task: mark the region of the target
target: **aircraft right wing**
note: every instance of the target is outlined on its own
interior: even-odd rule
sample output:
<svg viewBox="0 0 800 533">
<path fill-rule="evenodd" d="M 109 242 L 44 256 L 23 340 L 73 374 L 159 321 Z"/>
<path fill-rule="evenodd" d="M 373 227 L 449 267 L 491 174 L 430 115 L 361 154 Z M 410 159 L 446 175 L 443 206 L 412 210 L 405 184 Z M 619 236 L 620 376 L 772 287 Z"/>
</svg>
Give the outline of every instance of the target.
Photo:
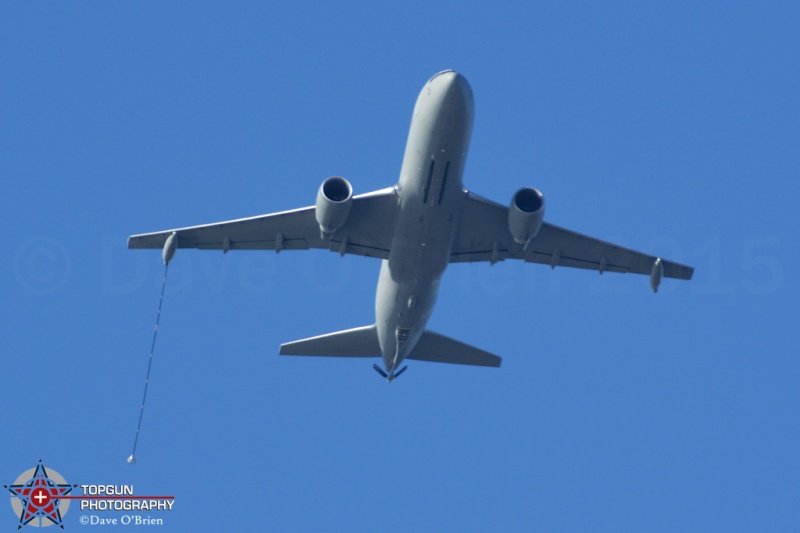
<svg viewBox="0 0 800 533">
<path fill-rule="evenodd" d="M 466 199 L 461 222 L 452 247 L 450 262 L 472 262 L 483 261 L 494 262 L 506 259 L 520 259 L 527 262 L 604 271 L 650 275 L 657 257 L 632 250 L 587 236 L 544 222 L 539 232 L 530 242 L 526 250 L 515 243 L 508 228 L 508 208 L 479 196 L 469 193 Z M 694 268 L 669 261 L 662 261 L 664 277 L 691 280 Z"/>
<path fill-rule="evenodd" d="M 132 236 L 128 238 L 128 248 L 162 248 L 167 238 L 173 233 L 177 233 L 177 248 L 187 248 L 229 250 L 296 250 L 313 248 L 326 249 L 339 252 L 386 259 L 388 257 L 398 205 L 396 190 L 392 187 L 353 197 L 350 212 L 343 226 L 337 230 L 330 240 L 321 237 L 313 206 L 289 211 L 204 225 L 188 227 Z"/>
</svg>

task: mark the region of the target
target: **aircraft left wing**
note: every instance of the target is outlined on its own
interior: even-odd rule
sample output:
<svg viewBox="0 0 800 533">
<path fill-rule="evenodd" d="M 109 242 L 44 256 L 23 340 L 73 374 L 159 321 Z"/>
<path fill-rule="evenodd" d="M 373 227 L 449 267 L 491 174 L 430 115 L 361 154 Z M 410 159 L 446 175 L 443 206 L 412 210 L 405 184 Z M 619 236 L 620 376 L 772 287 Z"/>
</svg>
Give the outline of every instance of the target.
<svg viewBox="0 0 800 533">
<path fill-rule="evenodd" d="M 496 203 L 468 192 L 461 222 L 452 247 L 450 262 L 472 262 L 485 261 L 494 262 L 506 259 L 519 259 L 529 262 L 594 270 L 627 273 L 650 274 L 657 257 L 628 249 L 543 222 L 540 231 L 530 242 L 526 250 L 514 242 L 508 228 L 508 207 Z M 691 280 L 694 268 L 669 261 L 662 260 L 664 277 Z"/>
<path fill-rule="evenodd" d="M 353 197 L 351 209 L 345 222 L 330 239 L 322 239 L 313 206 L 294 210 L 216 223 L 130 236 L 128 240 L 128 248 L 162 248 L 167 238 L 173 233 L 177 233 L 177 248 L 186 248 L 232 250 L 297 250 L 313 248 L 326 249 L 338 252 L 387 259 L 398 207 L 397 193 L 393 187 Z"/>
</svg>

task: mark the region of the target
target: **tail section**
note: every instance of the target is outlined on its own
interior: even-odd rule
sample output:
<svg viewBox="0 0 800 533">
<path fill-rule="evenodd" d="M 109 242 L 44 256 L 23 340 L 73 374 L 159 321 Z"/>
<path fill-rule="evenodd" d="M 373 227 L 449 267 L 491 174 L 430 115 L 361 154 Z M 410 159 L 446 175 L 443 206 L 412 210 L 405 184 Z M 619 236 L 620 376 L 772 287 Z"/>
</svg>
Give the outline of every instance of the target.
<svg viewBox="0 0 800 533">
<path fill-rule="evenodd" d="M 501 358 L 492 354 L 461 342 L 427 330 L 423 332 L 418 342 L 406 359 L 413 360 L 490 367 L 499 367 L 501 363 Z"/>
<path fill-rule="evenodd" d="M 347 357 L 381 357 L 376 325 L 370 325 L 281 344 L 279 354 L 284 355 Z M 406 359 L 413 360 L 490 367 L 499 367 L 501 363 L 500 357 L 448 337 L 425 330 Z M 401 372 L 391 372 L 384 376 L 394 378 Z M 376 365 L 376 370 L 383 375 L 383 371 Z"/>
<path fill-rule="evenodd" d="M 376 325 L 370 325 L 304 339 L 282 344 L 279 353 L 285 355 L 323 356 L 342 357 L 381 357 L 381 351 L 378 339 Z"/>
<path fill-rule="evenodd" d="M 401 375 L 408 367 L 406 366 L 402 367 L 399 371 L 395 372 L 392 370 L 391 372 L 387 372 L 380 367 L 376 364 L 374 364 L 373 367 L 376 371 L 378 373 L 389 382 L 393 381 L 393 380 Z"/>
</svg>

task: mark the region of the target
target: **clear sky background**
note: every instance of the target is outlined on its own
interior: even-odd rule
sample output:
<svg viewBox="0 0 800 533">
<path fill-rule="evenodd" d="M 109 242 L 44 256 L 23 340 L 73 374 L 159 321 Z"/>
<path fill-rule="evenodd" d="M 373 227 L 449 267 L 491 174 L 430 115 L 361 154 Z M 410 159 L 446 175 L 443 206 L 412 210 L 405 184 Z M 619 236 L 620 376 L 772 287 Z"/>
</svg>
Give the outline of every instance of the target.
<svg viewBox="0 0 800 533">
<path fill-rule="evenodd" d="M 0 170 L 4 243 L 0 254 L 1 484 L 8 484 L 40 459 L 72 483 L 133 484 L 138 494 L 174 494 L 177 502 L 160 530 L 369 531 L 786 531 L 800 525 L 800 379 L 797 264 L 800 161 L 800 11 L 796 2 L 396 2 L 296 2 L 5 2 L 0 5 Z M 134 234 L 310 206 L 324 177 L 345 175 L 359 194 L 392 185 L 398 177 L 413 104 L 427 78 L 447 67 L 465 74 L 475 92 L 475 128 L 463 183 L 477 193 L 504 204 L 524 184 L 542 189 L 552 223 L 696 267 L 692 282 L 666 280 L 654 296 L 645 276 L 605 274 L 514 263 L 454 265 L 447 270 L 430 329 L 504 356 L 500 370 L 415 362 L 390 386 L 363 360 L 278 357 L 279 343 L 372 323 L 379 261 L 324 252 L 178 252 L 171 265 L 136 466 L 127 465 L 136 427 L 163 270 L 159 251 L 128 251 L 125 238 Z M 0 527 L 15 528 L 11 505 L 0 503 Z M 76 506 L 65 517 L 66 530 L 80 531 Z"/>
</svg>

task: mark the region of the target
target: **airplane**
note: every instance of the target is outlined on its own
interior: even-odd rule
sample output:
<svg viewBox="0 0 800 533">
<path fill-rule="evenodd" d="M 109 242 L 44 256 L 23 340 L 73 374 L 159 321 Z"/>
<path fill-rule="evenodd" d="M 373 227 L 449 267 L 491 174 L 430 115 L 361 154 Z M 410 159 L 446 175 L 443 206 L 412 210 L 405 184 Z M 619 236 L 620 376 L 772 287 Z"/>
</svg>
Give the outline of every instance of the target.
<svg viewBox="0 0 800 533">
<path fill-rule="evenodd" d="M 472 89 L 463 75 L 448 69 L 428 79 L 416 101 L 398 183 L 392 187 L 353 196 L 353 188 L 345 178 L 336 176 L 325 179 L 318 190 L 314 206 L 260 216 L 130 236 L 128 249 L 163 248 L 164 262 L 168 263 L 177 248 L 228 250 L 301 250 L 315 248 L 382 259 L 376 294 L 374 324 L 281 344 L 280 355 L 382 358 L 383 366 L 372 366 L 388 383 L 405 371 L 404 360 L 415 360 L 499 368 L 501 357 L 426 329 L 437 299 L 441 277 L 450 263 L 483 262 L 494 264 L 505 259 L 607 272 L 647 274 L 655 293 L 663 277 L 691 280 L 693 268 L 618 246 L 544 222 L 544 195 L 534 187 L 523 187 L 513 194 L 508 208 L 464 189 L 462 181 L 473 126 L 474 106 Z"/>
</svg>

